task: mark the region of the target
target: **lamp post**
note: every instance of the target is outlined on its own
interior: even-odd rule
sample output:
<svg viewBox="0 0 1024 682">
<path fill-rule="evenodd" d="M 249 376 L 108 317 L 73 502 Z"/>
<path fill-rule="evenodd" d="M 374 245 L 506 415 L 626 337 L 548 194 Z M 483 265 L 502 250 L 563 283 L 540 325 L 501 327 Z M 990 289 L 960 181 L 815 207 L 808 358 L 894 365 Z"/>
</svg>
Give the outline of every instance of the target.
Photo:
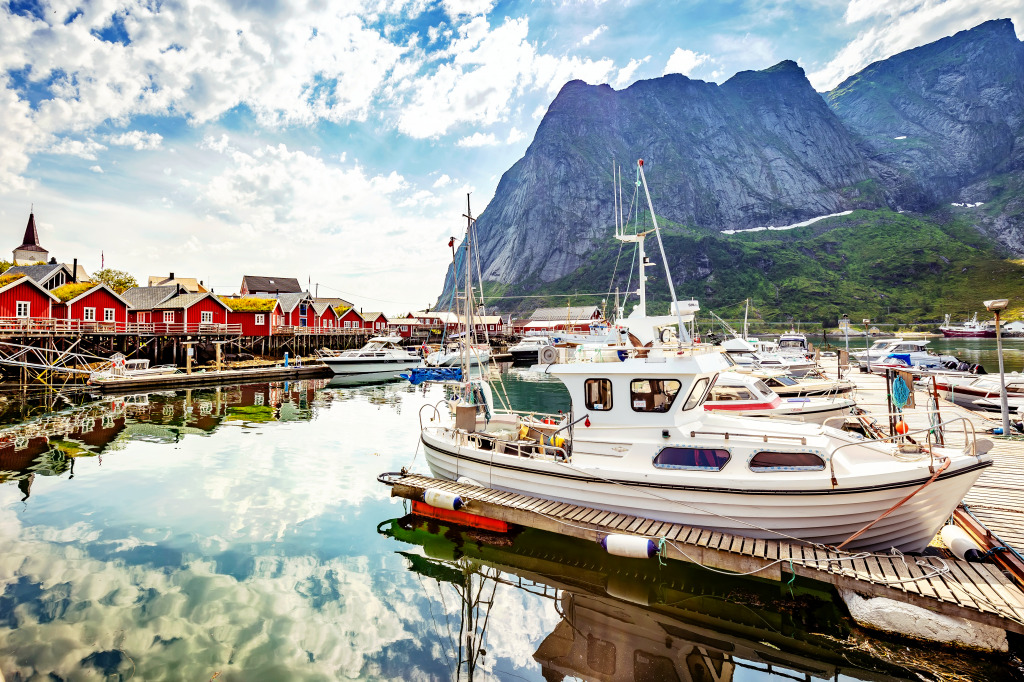
<svg viewBox="0 0 1024 682">
<path fill-rule="evenodd" d="M 986 309 L 995 314 L 996 331 L 998 362 L 1000 381 L 1000 394 L 1002 425 L 1002 432 L 1004 436 L 1010 434 L 1010 428 L 1008 404 L 1005 383 L 1003 356 L 1001 340 L 1000 312 L 1008 306 L 1008 299 L 997 299 L 995 300 L 989 300 L 984 302 Z"/>
<path fill-rule="evenodd" d="M 846 352 L 849 353 L 849 339 L 848 335 L 849 329 L 849 317 L 846 313 L 842 317 L 844 333 L 845 347 Z"/>
<path fill-rule="evenodd" d="M 869 318 L 864 318 L 863 323 L 865 326 L 866 352 L 865 354 L 867 362 L 867 370 L 870 375 L 871 372 L 871 365 L 870 346 L 869 348 L 870 340 L 870 332 L 869 328 L 870 320 Z"/>
</svg>

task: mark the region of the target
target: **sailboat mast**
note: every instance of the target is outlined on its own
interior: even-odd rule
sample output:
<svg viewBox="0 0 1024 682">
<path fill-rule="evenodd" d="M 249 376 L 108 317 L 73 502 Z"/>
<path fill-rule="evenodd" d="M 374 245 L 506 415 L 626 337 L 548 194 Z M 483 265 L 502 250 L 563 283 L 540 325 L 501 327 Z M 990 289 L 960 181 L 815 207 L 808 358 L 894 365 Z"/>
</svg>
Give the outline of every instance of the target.
<svg viewBox="0 0 1024 682">
<path fill-rule="evenodd" d="M 743 333 L 743 339 L 745 342 L 748 338 L 748 326 L 749 304 L 749 297 L 746 301 L 746 305 L 744 318 Z"/>
<path fill-rule="evenodd" d="M 643 169 L 643 161 L 641 158 L 638 162 L 639 173 L 642 180 L 645 193 L 650 211 L 656 237 L 662 257 L 672 302 L 672 306 L 675 310 L 677 318 L 679 332 L 678 339 L 680 349 L 682 346 L 684 337 L 689 337 L 682 320 L 682 315 L 678 303 L 671 274 L 669 268 L 667 259 L 657 222 L 656 216 Z M 641 274 L 641 284 L 645 280 L 646 276 Z"/>
<path fill-rule="evenodd" d="M 467 211 L 465 215 L 467 219 L 466 244 L 466 280 L 465 284 L 466 304 L 466 327 L 464 339 L 464 351 L 463 356 L 465 364 L 464 373 L 464 378 L 468 379 L 470 360 L 469 354 L 472 350 L 472 345 L 475 340 L 475 331 L 473 323 L 473 316 L 472 261 L 472 241 L 471 237 L 472 223 L 472 215 L 470 205 L 470 194 L 467 192 Z"/>
</svg>

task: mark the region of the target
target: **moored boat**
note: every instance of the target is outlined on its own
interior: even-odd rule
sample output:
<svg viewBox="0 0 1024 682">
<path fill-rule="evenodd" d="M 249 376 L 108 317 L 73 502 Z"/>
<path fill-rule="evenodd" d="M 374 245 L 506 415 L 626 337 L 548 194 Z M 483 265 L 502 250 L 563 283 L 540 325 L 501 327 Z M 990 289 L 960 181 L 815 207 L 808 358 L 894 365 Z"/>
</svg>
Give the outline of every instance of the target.
<svg viewBox="0 0 1024 682">
<path fill-rule="evenodd" d="M 973 317 L 959 325 L 953 325 L 949 314 L 945 315 L 944 323 L 939 328 L 940 332 L 946 337 L 961 338 L 993 338 L 997 335 L 995 329 L 987 326 L 978 322 L 978 316 L 975 312 Z"/>
<path fill-rule="evenodd" d="M 818 423 L 850 413 L 856 404 L 854 400 L 837 396 L 823 397 L 802 396 L 782 398 L 762 381 L 754 376 L 730 372 L 721 372 L 704 405 L 705 411 L 722 411 L 749 417 L 770 417 Z"/>
<path fill-rule="evenodd" d="M 419 356 L 402 347 L 400 337 L 386 336 L 372 337 L 361 349 L 344 351 L 335 355 L 325 355 L 319 359 L 330 368 L 335 375 L 397 375 L 400 371 L 418 366 L 422 361 Z"/>
</svg>

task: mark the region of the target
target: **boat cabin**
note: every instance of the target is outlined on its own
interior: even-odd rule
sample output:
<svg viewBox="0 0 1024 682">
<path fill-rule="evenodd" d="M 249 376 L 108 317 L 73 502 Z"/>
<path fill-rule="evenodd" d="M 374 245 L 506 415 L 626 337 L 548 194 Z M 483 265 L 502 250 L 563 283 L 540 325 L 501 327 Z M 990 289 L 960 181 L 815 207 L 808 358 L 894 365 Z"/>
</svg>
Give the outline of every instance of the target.
<svg viewBox="0 0 1024 682">
<path fill-rule="evenodd" d="M 802 334 L 792 332 L 781 335 L 777 343 L 778 351 L 783 353 L 792 354 L 796 353 L 801 354 L 805 354 L 809 353 L 808 343 L 806 337 Z"/>
</svg>

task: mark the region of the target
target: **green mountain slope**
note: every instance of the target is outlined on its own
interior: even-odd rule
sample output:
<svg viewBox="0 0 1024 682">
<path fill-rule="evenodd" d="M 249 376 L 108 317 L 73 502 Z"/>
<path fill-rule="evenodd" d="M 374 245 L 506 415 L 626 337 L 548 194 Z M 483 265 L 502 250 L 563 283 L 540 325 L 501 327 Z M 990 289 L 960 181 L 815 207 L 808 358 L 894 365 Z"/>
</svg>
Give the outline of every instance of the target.
<svg viewBox="0 0 1024 682">
<path fill-rule="evenodd" d="M 879 210 L 858 210 L 849 215 L 823 220 L 804 228 L 727 235 L 673 224 L 661 225 L 678 296 L 699 298 L 703 310 L 712 309 L 724 316 L 740 316 L 744 300 L 749 297 L 760 318 L 817 322 L 832 326 L 843 313 L 858 321 L 866 316 L 877 322 L 895 323 L 940 320 L 945 313 L 961 316 L 980 309 L 983 299 L 1007 297 L 1016 298 L 1010 317 L 1024 309 L 1024 261 L 1008 260 L 995 242 L 978 231 L 967 212 L 941 211 L 925 215 Z M 564 305 L 568 297 L 574 305 L 597 304 L 606 297 L 610 312 L 613 297 L 599 293 L 636 287 L 636 265 L 630 285 L 632 246 L 621 249 L 610 233 L 590 254 L 585 264 L 570 274 L 547 284 L 531 279 L 512 286 L 491 286 L 488 294 L 502 296 L 500 308 L 527 312 L 540 305 Z M 652 314 L 667 312 L 669 296 L 655 239 L 648 239 L 647 252 L 656 265 L 649 268 L 648 297 Z M 550 294 L 550 298 L 514 298 L 526 294 Z"/>
</svg>

